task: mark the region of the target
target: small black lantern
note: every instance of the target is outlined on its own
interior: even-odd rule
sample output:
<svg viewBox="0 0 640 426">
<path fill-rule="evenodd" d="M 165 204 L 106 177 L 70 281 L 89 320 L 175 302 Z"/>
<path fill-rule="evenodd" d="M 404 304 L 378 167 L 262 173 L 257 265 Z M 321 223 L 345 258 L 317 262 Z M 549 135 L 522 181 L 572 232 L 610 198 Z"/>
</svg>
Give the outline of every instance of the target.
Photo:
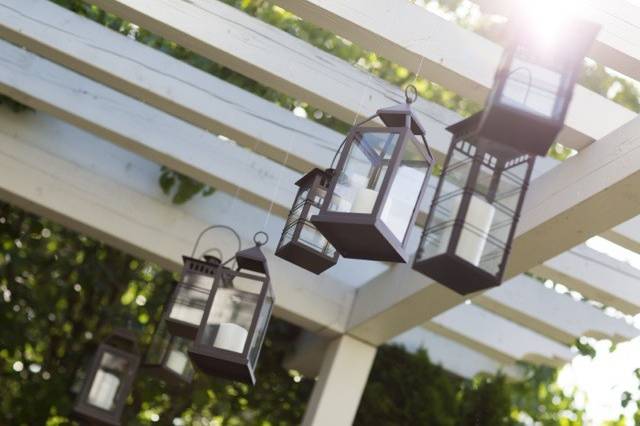
<svg viewBox="0 0 640 426">
<path fill-rule="evenodd" d="M 74 407 L 74 413 L 81 418 L 93 424 L 104 425 L 120 425 L 120 420 L 137 371 L 140 363 L 140 358 L 135 334 L 128 330 L 118 329 L 104 341 L 100 344 L 86 377 L 84 384 Z"/>
<path fill-rule="evenodd" d="M 226 229 L 234 235 L 238 243 L 238 250 L 241 250 L 241 241 L 236 231 L 229 227 L 222 225 L 213 225 L 204 229 L 197 238 L 191 256 L 183 256 L 183 269 L 181 279 L 174 290 L 173 295 L 167 306 L 165 319 L 168 330 L 172 335 L 191 340 L 195 339 L 202 317 L 203 312 L 213 285 L 214 278 L 222 260 L 218 257 L 205 254 L 217 249 L 208 250 L 201 259 L 195 257 L 197 248 L 204 234 L 215 229 Z"/>
<path fill-rule="evenodd" d="M 318 274 L 337 264 L 339 254 L 335 249 L 310 221 L 310 217 L 317 214 L 326 196 L 329 183 L 334 171 L 330 169 L 324 171 L 315 168 L 308 173 L 295 183 L 299 188 L 276 251 L 276 255 L 309 271 Z"/>
<path fill-rule="evenodd" d="M 398 262 L 407 262 L 406 247 L 427 183 L 434 160 L 426 141 L 424 129 L 413 113 L 410 105 L 417 97 L 416 87 L 408 86 L 406 94 L 406 103 L 392 107 L 378 110 L 376 114 L 354 127 L 343 142 L 342 151 L 326 197 L 318 215 L 312 216 L 311 221 L 343 257 Z M 386 127 L 367 126 L 368 122 L 379 117 Z"/>
<path fill-rule="evenodd" d="M 145 368 L 152 374 L 160 378 L 167 383 L 176 386 L 183 384 L 190 384 L 193 378 L 194 370 L 188 355 L 188 351 L 192 343 L 190 340 L 180 337 L 171 335 L 167 329 L 165 321 L 161 321 L 149 347 L 145 361 Z"/>
<path fill-rule="evenodd" d="M 266 259 L 259 247 L 267 243 L 267 235 L 261 232 L 254 237 L 255 247 L 236 253 L 237 270 L 218 268 L 214 285 L 208 300 L 196 338 L 192 347 L 189 351 L 190 358 L 196 366 L 208 375 L 255 384 L 255 368 L 270 319 L 274 301 Z M 258 241 L 258 235 L 263 235 L 266 241 Z"/>
<path fill-rule="evenodd" d="M 535 160 L 535 155 L 520 151 L 514 147 L 484 138 L 478 135 L 482 112 L 447 128 L 453 136 L 414 263 L 413 268 L 461 294 L 466 294 L 496 286 L 501 283 L 515 231 Z"/>
<path fill-rule="evenodd" d="M 508 35 L 509 40 L 496 74 L 493 88 L 488 98 L 480 127 L 482 136 L 495 141 L 516 146 L 518 150 L 544 156 L 562 128 L 573 93 L 574 86 L 582 68 L 583 60 L 599 29 L 598 24 L 582 21 L 572 21 L 560 28 L 551 43 L 540 43 L 540 35 L 526 30 L 528 25 L 522 17 L 515 20 Z"/>
</svg>

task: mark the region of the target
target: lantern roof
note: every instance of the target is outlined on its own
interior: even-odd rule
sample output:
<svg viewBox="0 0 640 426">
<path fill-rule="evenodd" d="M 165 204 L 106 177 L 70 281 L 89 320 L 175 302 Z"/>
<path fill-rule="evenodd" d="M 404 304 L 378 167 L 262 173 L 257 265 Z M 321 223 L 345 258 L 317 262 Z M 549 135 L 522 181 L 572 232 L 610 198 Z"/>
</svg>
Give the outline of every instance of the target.
<svg viewBox="0 0 640 426">
<path fill-rule="evenodd" d="M 484 111 L 481 111 L 468 117 L 447 127 L 446 126 L 446 130 L 458 137 L 464 136 L 476 132 L 480 127 Z"/>
<path fill-rule="evenodd" d="M 335 169 L 329 169 L 323 170 L 319 168 L 314 168 L 308 172 L 294 183 L 299 187 L 303 186 L 314 179 L 318 175 L 322 178 L 330 177 L 333 173 Z"/>
<path fill-rule="evenodd" d="M 245 269 L 268 275 L 268 270 L 267 261 L 260 247 L 268 242 L 268 236 L 263 232 L 259 232 L 254 237 L 255 245 L 251 248 L 239 251 L 235 256 L 238 267 L 238 269 Z M 256 238 L 261 234 L 265 236 L 265 241 L 261 242 Z"/>
<path fill-rule="evenodd" d="M 406 117 L 410 115 L 411 123 L 411 129 L 414 134 L 419 135 L 425 135 L 425 130 L 415 115 L 411 107 L 411 102 L 407 102 L 405 103 L 399 104 L 377 110 L 377 114 L 386 126 L 391 127 L 404 127 L 406 122 Z"/>
<path fill-rule="evenodd" d="M 138 353 L 138 341 L 137 334 L 131 330 L 124 328 L 115 328 L 112 332 L 105 340 L 105 344 L 106 343 L 115 347 L 122 347 L 127 346 L 127 350 L 132 351 L 130 352 Z"/>
</svg>

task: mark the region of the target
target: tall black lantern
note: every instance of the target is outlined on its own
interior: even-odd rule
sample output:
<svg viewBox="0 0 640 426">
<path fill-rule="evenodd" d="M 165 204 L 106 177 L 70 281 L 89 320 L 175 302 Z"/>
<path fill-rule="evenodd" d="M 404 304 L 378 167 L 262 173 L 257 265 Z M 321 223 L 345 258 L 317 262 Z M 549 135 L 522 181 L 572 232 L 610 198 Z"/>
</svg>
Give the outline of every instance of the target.
<svg viewBox="0 0 640 426">
<path fill-rule="evenodd" d="M 535 158 L 532 154 L 523 152 L 512 146 L 487 139 L 478 135 L 482 112 L 447 128 L 454 135 L 449 149 L 416 257 L 413 268 L 461 294 L 466 294 L 491 287 L 501 283 Z"/>
<path fill-rule="evenodd" d="M 120 420 L 138 368 L 140 360 L 135 334 L 127 330 L 118 329 L 102 343 L 100 344 L 86 377 L 84 384 L 74 407 L 74 413 L 78 416 L 92 424 L 105 425 L 120 425 Z"/>
<path fill-rule="evenodd" d="M 165 321 L 161 321 L 149 347 L 145 360 L 145 368 L 155 376 L 159 377 L 167 383 L 174 386 L 191 383 L 194 374 L 194 370 L 188 355 L 188 351 L 192 343 L 190 340 L 180 337 L 171 335 L 167 329 Z"/>
<path fill-rule="evenodd" d="M 217 271 L 221 264 L 221 258 L 204 254 L 201 259 L 195 257 L 199 243 L 204 234 L 215 229 L 226 229 L 234 235 L 238 242 L 239 251 L 241 247 L 240 237 L 232 228 L 222 225 L 212 225 L 201 232 L 196 241 L 191 256 L 183 256 L 183 269 L 181 279 L 175 289 L 172 297 L 167 306 L 165 319 L 168 330 L 172 335 L 191 340 L 195 338 L 202 318 L 203 312 L 213 285 L 213 281 Z"/>
<path fill-rule="evenodd" d="M 188 351 L 193 363 L 208 375 L 255 384 L 255 369 L 261 348 L 269 322 L 274 301 L 266 259 L 259 247 L 267 243 L 265 233 L 258 233 L 254 239 L 256 245 L 252 248 L 241 251 L 236 254 L 237 270 L 221 268 L 217 270 L 215 279 L 193 347 Z M 260 234 L 264 235 L 266 241 L 260 242 L 257 239 Z"/>
<path fill-rule="evenodd" d="M 402 262 L 407 260 L 406 246 L 423 196 L 434 160 L 427 144 L 424 130 L 409 106 L 418 97 L 414 87 L 410 86 L 407 92 L 406 103 L 377 111 L 377 113 L 352 129 L 343 143 L 342 151 L 324 202 L 319 213 L 311 218 L 312 222 L 343 257 L 350 258 Z M 370 126 L 366 124 L 377 117 L 384 123 L 385 127 Z"/>
<path fill-rule="evenodd" d="M 319 274 L 338 263 L 339 254 L 336 250 L 309 220 L 311 216 L 317 214 L 326 196 L 330 180 L 333 174 L 333 169 L 323 171 L 315 168 L 295 183 L 299 188 L 276 251 L 276 255 L 314 273 Z"/>
<path fill-rule="evenodd" d="M 572 21 L 563 26 L 555 36 L 552 44 L 540 43 L 540 35 L 526 30 L 527 26 L 516 18 L 509 35 L 509 41 L 496 74 L 493 88 L 488 98 L 482 120 L 482 136 L 492 140 L 516 146 L 518 150 L 544 156 L 562 128 L 573 93 L 574 86 L 581 70 L 583 60 L 599 29 L 598 25 L 582 21 Z"/>
</svg>

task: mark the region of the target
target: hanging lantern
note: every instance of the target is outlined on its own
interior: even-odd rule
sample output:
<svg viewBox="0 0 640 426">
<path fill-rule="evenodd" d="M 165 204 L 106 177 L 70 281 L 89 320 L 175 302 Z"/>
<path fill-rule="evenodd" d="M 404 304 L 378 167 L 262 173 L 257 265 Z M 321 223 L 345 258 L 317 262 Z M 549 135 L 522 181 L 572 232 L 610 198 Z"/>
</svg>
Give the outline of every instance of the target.
<svg viewBox="0 0 640 426">
<path fill-rule="evenodd" d="M 407 262 L 406 247 L 427 183 L 434 160 L 425 139 L 425 131 L 412 112 L 410 104 L 418 97 L 415 87 L 409 86 L 406 93 L 406 104 L 378 110 L 376 114 L 353 128 L 343 143 L 342 151 L 326 197 L 318 215 L 312 216 L 311 221 L 343 257 L 398 262 Z M 368 126 L 367 123 L 377 117 L 381 119 L 385 127 Z"/>
<path fill-rule="evenodd" d="M 598 25 L 582 21 L 570 21 L 554 34 L 541 34 L 531 30 L 532 23 L 526 22 L 521 17 L 512 25 L 508 45 L 504 52 L 496 74 L 493 88 L 488 98 L 480 127 L 482 136 L 495 141 L 516 146 L 518 150 L 544 156 L 562 128 L 573 93 L 574 86 L 582 68 L 583 60 L 599 29 Z"/>
<path fill-rule="evenodd" d="M 194 246 L 191 256 L 183 256 L 183 269 L 181 279 L 177 285 L 166 309 L 165 319 L 168 330 L 172 335 L 192 340 L 194 339 L 201 321 L 203 312 L 213 285 L 213 281 L 222 260 L 218 257 L 204 254 L 201 259 L 195 257 L 199 243 L 204 234 L 215 229 L 225 229 L 233 233 L 238 242 L 238 249 L 242 248 L 240 238 L 232 228 L 222 225 L 213 225 L 203 230 L 198 237 Z M 206 252 L 218 251 L 216 248 Z"/>
<path fill-rule="evenodd" d="M 255 384 L 255 368 L 268 325 L 274 301 L 266 259 L 260 248 L 268 239 L 266 234 L 261 232 L 254 237 L 255 247 L 236 253 L 237 270 L 218 268 L 213 288 L 209 297 L 195 341 L 189 352 L 192 362 L 206 374 L 223 378 Z M 258 235 L 263 235 L 266 241 L 258 242 Z"/>
<path fill-rule="evenodd" d="M 276 251 L 276 255 L 309 271 L 318 274 L 337 264 L 339 254 L 335 249 L 310 221 L 310 217 L 317 214 L 326 196 L 328 186 L 333 173 L 332 169 L 323 171 L 315 168 L 295 183 L 299 188 Z"/>
<path fill-rule="evenodd" d="M 74 413 L 93 424 L 108 425 L 120 425 L 120 420 L 140 362 L 140 358 L 134 333 L 123 329 L 118 329 L 102 343 L 100 344 L 86 377 L 83 387 L 74 406 Z"/>
<path fill-rule="evenodd" d="M 183 383 L 190 384 L 194 374 L 194 370 L 188 355 L 188 350 L 191 345 L 191 341 L 180 337 L 171 335 L 167 329 L 165 321 L 161 321 L 149 347 L 145 361 L 145 368 L 153 375 L 159 377 L 167 383 L 177 387 Z"/>
<path fill-rule="evenodd" d="M 518 150 L 512 146 L 492 141 L 478 136 L 478 127 L 483 113 L 479 113 L 448 128 L 453 137 L 420 243 L 413 268 L 461 294 L 466 294 L 499 285 L 502 279 L 517 224 L 534 163 L 535 156 Z"/>
</svg>

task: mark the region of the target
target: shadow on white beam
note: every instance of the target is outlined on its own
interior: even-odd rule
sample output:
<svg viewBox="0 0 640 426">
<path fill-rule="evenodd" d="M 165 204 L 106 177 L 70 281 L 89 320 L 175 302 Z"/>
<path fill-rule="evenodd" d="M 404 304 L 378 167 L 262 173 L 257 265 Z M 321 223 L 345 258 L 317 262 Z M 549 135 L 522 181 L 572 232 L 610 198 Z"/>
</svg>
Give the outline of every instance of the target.
<svg viewBox="0 0 640 426">
<path fill-rule="evenodd" d="M 507 365 L 519 360 L 559 367 L 570 361 L 573 355 L 569 347 L 549 339 L 528 329 L 472 304 L 464 304 L 455 307 L 439 315 L 423 326 L 427 329 L 461 343 L 490 357 Z"/>
<path fill-rule="evenodd" d="M 212 223 L 225 223 L 238 226 L 259 222 L 229 208 L 229 196 L 223 206 L 214 199 L 203 199 L 198 206 L 191 206 L 197 214 L 184 207 L 174 206 L 162 193 L 157 183 L 159 166 L 42 113 L 25 113 L 17 115 L 3 108 L 0 112 L 0 197 L 10 203 L 56 221 L 62 225 L 103 241 L 117 248 L 156 263 L 172 271 L 179 271 L 181 255 L 190 252 L 195 238 L 204 227 Z M 309 330 L 335 335 L 343 332 L 353 297 L 353 290 L 321 277 L 311 281 L 306 272 L 273 256 L 271 249 L 265 249 L 268 258 L 276 296 L 275 315 Z M 215 241 L 225 254 L 236 251 L 236 241 L 222 233 Z M 252 227 L 244 236 L 255 231 Z"/>
<path fill-rule="evenodd" d="M 325 0 L 276 0 L 276 3 L 305 19 L 343 36 L 362 46 L 404 66 L 430 80 L 434 81 L 463 96 L 482 103 L 493 83 L 493 77 L 502 53 L 500 46 L 476 34 L 442 18 L 411 2 L 399 2 L 395 0 L 353 0 L 347 1 Z M 579 150 L 627 122 L 635 116 L 633 112 L 583 87 L 577 86 L 568 114 L 565 128 L 559 136 L 559 143 Z"/>
</svg>

